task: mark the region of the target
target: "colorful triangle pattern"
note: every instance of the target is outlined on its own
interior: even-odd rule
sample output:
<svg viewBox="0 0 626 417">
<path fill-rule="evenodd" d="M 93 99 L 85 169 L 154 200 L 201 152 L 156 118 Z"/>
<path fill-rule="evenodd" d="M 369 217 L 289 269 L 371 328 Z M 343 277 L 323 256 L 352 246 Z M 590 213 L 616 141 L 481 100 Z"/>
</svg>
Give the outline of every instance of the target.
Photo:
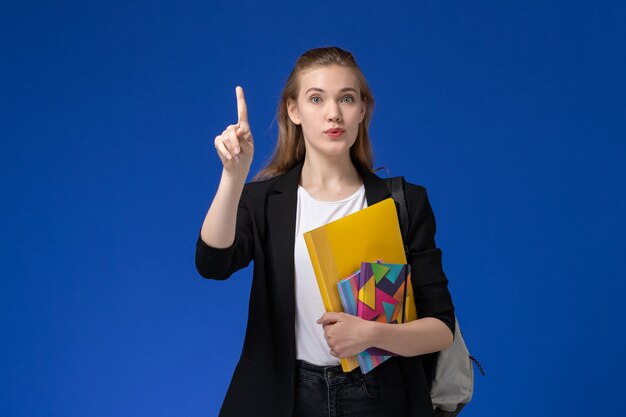
<svg viewBox="0 0 626 417">
<path fill-rule="evenodd" d="M 386 320 L 387 322 L 391 322 L 392 318 L 395 308 L 395 304 L 391 303 L 382 302 L 383 307 L 385 312 Z"/>
<path fill-rule="evenodd" d="M 376 293 L 375 279 L 371 279 L 372 277 L 368 278 L 365 283 L 359 290 L 358 297 L 360 302 L 367 306 L 372 310 L 375 310 L 376 306 L 376 296 L 375 291 Z"/>
<path fill-rule="evenodd" d="M 348 277 L 342 280 L 337 284 L 344 311 L 349 314 L 356 315 L 366 320 L 388 323 L 402 323 L 407 285 L 411 285 L 410 278 L 410 264 L 387 264 L 379 262 L 362 262 L 361 268 Z M 356 355 L 363 374 L 368 372 L 395 354 L 378 348 L 370 348 Z"/>
<path fill-rule="evenodd" d="M 381 279 L 385 277 L 388 271 L 389 273 L 390 268 L 381 264 L 375 263 L 370 265 L 375 278 L 377 284 L 379 283 Z"/>
</svg>

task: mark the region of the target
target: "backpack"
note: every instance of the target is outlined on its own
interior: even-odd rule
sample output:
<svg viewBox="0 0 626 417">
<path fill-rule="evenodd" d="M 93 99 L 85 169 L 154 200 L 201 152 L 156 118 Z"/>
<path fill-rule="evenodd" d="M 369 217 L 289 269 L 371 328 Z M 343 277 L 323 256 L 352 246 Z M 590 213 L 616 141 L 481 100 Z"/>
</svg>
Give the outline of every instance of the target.
<svg viewBox="0 0 626 417">
<path fill-rule="evenodd" d="M 481 365 L 475 358 L 470 355 L 463 338 L 458 321 L 455 314 L 456 325 L 453 344 L 447 349 L 434 354 L 434 365 L 432 370 L 431 399 L 434 409 L 435 417 L 456 417 L 462 409 L 472 399 L 474 382 L 472 361 L 476 364 L 482 375 L 485 375 Z M 409 220 L 404 191 L 404 177 L 395 177 L 385 179 L 398 208 L 399 220 L 403 241 L 407 238 Z M 409 257 L 408 246 L 404 243 L 404 248 L 408 262 Z"/>
</svg>

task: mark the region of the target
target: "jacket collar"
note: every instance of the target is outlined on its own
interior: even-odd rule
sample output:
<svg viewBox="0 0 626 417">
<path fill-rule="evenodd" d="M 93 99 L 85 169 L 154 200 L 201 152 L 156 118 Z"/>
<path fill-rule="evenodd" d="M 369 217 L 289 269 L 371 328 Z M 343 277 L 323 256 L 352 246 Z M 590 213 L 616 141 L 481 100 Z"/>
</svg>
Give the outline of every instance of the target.
<svg viewBox="0 0 626 417">
<path fill-rule="evenodd" d="M 364 183 L 367 202 L 369 206 L 381 201 L 386 198 L 392 196 L 384 180 L 369 170 L 360 166 L 359 164 L 354 164 Z M 274 190 L 279 193 L 288 192 L 296 192 L 298 187 L 303 161 L 297 164 L 284 174 L 276 178 L 276 182 L 274 186 Z"/>
</svg>

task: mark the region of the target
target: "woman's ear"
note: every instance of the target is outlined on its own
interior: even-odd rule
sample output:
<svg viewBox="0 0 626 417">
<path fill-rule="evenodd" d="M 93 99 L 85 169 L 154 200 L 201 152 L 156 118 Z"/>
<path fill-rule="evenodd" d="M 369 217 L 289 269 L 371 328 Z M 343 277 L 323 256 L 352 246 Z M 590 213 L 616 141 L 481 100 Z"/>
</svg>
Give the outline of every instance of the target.
<svg viewBox="0 0 626 417">
<path fill-rule="evenodd" d="M 296 125 L 300 125 L 301 123 L 298 113 L 297 105 L 295 101 L 291 98 L 287 98 L 287 107 L 288 115 L 291 121 Z"/>
</svg>

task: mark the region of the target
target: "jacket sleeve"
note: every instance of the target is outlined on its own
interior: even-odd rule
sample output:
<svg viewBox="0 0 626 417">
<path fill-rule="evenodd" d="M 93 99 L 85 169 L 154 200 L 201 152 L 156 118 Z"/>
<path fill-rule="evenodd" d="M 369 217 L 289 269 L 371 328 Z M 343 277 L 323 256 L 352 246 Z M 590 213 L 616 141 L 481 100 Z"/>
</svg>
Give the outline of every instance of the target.
<svg viewBox="0 0 626 417">
<path fill-rule="evenodd" d="M 235 272 L 247 266 L 252 259 L 254 247 L 253 246 L 253 231 L 251 214 L 246 203 L 246 185 L 243 190 L 238 206 L 236 224 L 235 238 L 233 243 L 230 247 L 224 248 L 215 248 L 208 245 L 203 241 L 200 234 L 198 236 L 196 246 L 195 264 L 199 274 L 205 278 L 223 280 L 228 278 Z"/>
<path fill-rule="evenodd" d="M 409 213 L 409 226 L 408 237 L 409 257 L 408 261 L 411 265 L 411 275 L 418 318 L 429 317 L 434 317 L 440 320 L 449 327 L 454 336 L 455 330 L 455 321 L 454 308 L 448 286 L 448 281 L 442 267 L 442 254 L 440 249 L 436 247 L 434 238 L 436 230 L 435 218 L 424 187 L 412 184 L 406 183 L 405 188 L 406 200 Z"/>
</svg>

